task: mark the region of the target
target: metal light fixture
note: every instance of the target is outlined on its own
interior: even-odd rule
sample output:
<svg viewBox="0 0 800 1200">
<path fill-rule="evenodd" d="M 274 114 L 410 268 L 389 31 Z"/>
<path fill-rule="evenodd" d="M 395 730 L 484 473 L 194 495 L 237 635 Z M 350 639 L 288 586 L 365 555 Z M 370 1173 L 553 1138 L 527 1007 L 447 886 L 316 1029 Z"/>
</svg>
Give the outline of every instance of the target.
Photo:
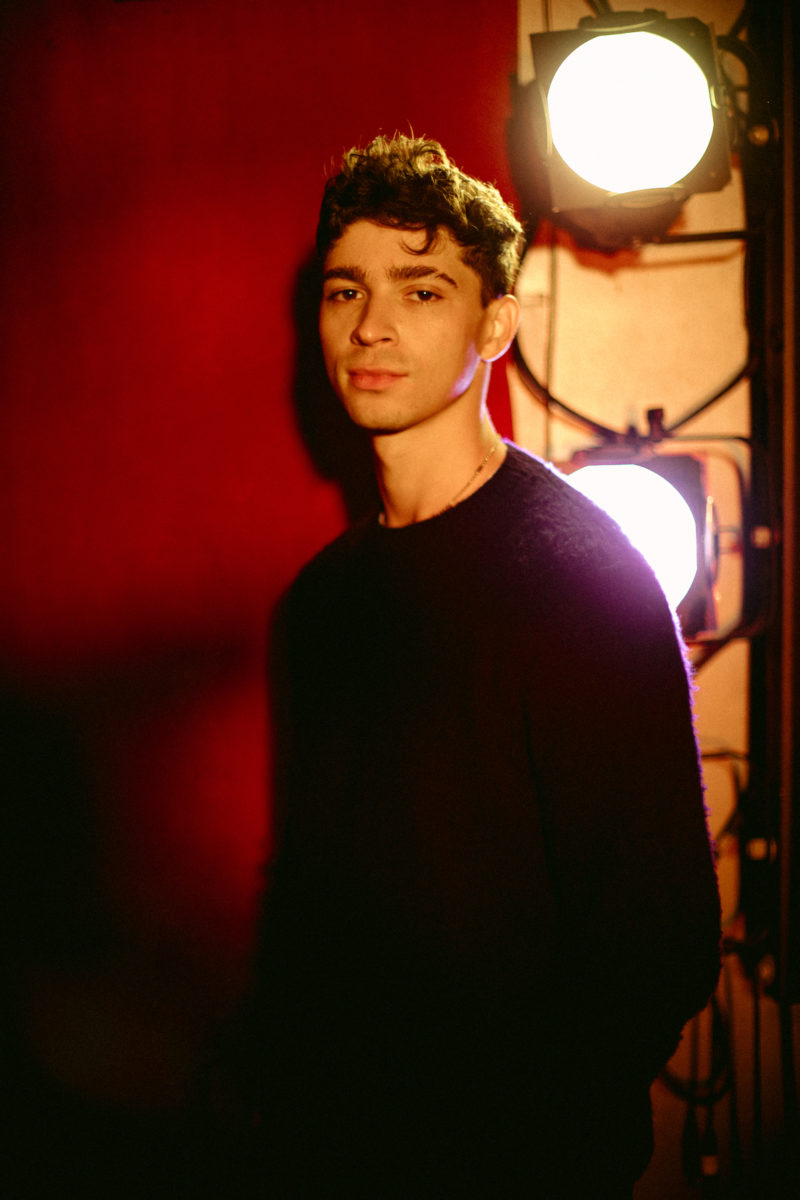
<svg viewBox="0 0 800 1200">
<path fill-rule="evenodd" d="M 685 638 L 714 632 L 717 622 L 714 588 L 717 572 L 719 548 L 715 508 L 709 495 L 703 458 L 692 454 L 657 454 L 649 447 L 636 452 L 620 452 L 620 448 L 603 447 L 579 452 L 563 467 L 569 482 L 611 515 L 650 564 L 672 608 L 676 611 Z"/>
<path fill-rule="evenodd" d="M 719 190 L 730 180 L 730 157 L 724 92 L 719 71 L 714 29 L 695 18 L 670 19 L 654 9 L 638 13 L 611 13 L 581 20 L 577 29 L 530 35 L 535 80 L 517 91 L 510 132 L 512 165 L 522 205 L 533 219 L 547 218 L 570 231 L 579 242 L 607 251 L 660 237 L 675 222 L 685 201 L 694 193 Z"/>
</svg>

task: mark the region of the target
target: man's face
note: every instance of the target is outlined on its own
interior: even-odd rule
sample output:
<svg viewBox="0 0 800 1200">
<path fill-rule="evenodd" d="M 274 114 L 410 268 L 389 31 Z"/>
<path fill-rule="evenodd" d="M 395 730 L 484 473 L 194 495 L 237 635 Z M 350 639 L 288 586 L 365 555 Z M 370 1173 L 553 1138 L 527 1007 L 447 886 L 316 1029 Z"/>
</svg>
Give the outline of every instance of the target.
<svg viewBox="0 0 800 1200">
<path fill-rule="evenodd" d="M 480 350 L 492 325 L 492 305 L 482 306 L 480 279 L 461 259 L 461 248 L 444 229 L 426 254 L 411 253 L 425 244 L 426 232 L 400 230 L 361 220 L 348 227 L 329 251 L 324 264 L 319 328 L 326 368 L 333 387 L 354 423 L 374 433 L 395 433 L 430 420 L 467 394 L 477 394 L 476 373 L 481 357 Z"/>
</svg>

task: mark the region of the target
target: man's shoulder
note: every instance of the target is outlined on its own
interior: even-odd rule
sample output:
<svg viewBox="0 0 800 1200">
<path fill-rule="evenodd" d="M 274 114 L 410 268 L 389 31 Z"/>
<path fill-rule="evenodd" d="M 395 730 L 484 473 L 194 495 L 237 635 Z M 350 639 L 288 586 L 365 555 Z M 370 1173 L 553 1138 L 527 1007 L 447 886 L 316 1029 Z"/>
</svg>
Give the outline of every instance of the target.
<svg viewBox="0 0 800 1200">
<path fill-rule="evenodd" d="M 595 504 L 571 485 L 567 476 L 554 466 L 513 445 L 508 445 L 508 502 L 509 526 L 518 528 L 529 538 L 531 549 L 565 567 L 571 563 L 578 565 L 604 564 L 635 552 L 616 522 Z"/>
<path fill-rule="evenodd" d="M 532 601 L 544 608 L 562 607 L 612 616 L 618 621 L 625 612 L 638 622 L 649 613 L 661 622 L 667 609 L 663 593 L 649 564 L 630 541 L 617 522 L 569 483 L 568 477 L 555 468 L 514 447 L 509 447 L 508 519 L 504 536 L 500 540 L 524 579 Z"/>
<path fill-rule="evenodd" d="M 429 587 L 435 587 L 438 577 L 456 581 L 465 573 L 484 588 L 531 590 L 545 603 L 554 591 L 571 586 L 576 594 L 596 595 L 599 589 L 614 588 L 622 575 L 639 577 L 640 586 L 647 588 L 650 572 L 617 524 L 604 512 L 569 484 L 568 478 L 554 466 L 510 442 L 501 468 L 479 491 L 444 517 L 407 529 L 401 537 L 386 536 L 373 513 L 354 524 L 317 552 L 299 573 L 289 592 L 295 604 L 331 601 L 339 592 L 349 593 L 378 561 L 400 564 L 403 570 L 424 576 Z"/>
</svg>

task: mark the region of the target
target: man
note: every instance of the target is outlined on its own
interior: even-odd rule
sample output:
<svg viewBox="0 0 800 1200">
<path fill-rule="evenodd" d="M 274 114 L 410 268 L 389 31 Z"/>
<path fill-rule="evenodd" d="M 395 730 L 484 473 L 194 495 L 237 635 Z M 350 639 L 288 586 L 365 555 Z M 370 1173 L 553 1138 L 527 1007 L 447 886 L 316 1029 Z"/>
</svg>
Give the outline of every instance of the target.
<svg viewBox="0 0 800 1200">
<path fill-rule="evenodd" d="M 648 1087 L 677 1044 L 682 1026 L 709 998 L 719 970 L 719 904 L 705 820 L 687 674 L 672 616 L 650 570 L 613 523 L 540 461 L 498 438 L 485 405 L 489 370 L 514 337 L 520 226 L 495 189 L 459 173 L 438 143 L 400 137 L 350 152 L 325 190 L 318 233 L 322 282 L 319 330 L 329 379 L 346 412 L 371 438 L 382 508 L 317 555 L 292 588 L 286 617 L 287 723 L 283 732 L 285 807 L 267 894 L 259 1002 L 265 1055 L 260 1070 L 266 1172 L 277 1196 L 628 1198 L 652 1148 Z"/>
</svg>

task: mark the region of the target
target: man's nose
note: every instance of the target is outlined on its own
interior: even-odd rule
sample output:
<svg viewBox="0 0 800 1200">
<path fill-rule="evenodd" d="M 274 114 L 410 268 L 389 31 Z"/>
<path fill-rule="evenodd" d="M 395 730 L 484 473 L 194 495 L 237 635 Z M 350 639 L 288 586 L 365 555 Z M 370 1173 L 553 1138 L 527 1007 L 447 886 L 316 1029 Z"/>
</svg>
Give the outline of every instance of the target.
<svg viewBox="0 0 800 1200">
<path fill-rule="evenodd" d="M 371 345 L 385 341 L 394 341 L 396 337 L 396 330 L 391 307 L 387 301 L 372 296 L 365 301 L 359 313 L 358 320 L 352 335 L 352 340 L 358 344 Z"/>
</svg>

